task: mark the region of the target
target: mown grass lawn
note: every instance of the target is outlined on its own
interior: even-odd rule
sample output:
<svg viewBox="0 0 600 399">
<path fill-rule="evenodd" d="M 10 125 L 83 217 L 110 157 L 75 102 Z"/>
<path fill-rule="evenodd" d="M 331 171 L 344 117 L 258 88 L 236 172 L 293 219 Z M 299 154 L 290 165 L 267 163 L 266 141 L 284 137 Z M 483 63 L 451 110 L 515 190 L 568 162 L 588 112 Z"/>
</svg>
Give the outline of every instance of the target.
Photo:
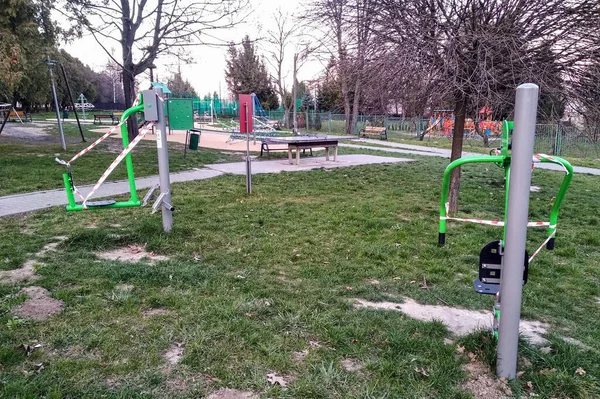
<svg viewBox="0 0 600 399">
<path fill-rule="evenodd" d="M 409 164 L 383 165 L 254 176 L 254 195 L 246 197 L 243 176 L 222 176 L 209 180 L 173 185 L 173 201 L 176 207 L 174 230 L 163 234 L 160 217 L 143 208 L 70 213 L 55 209 L 19 217 L 0 219 L 0 269 L 15 269 L 57 236 L 67 236 L 56 252 L 48 252 L 37 258 L 38 285 L 52 291 L 52 296 L 65 302 L 65 311 L 42 323 L 14 319 L 9 310 L 25 300 L 20 285 L 0 285 L 0 396 L 11 398 L 198 398 L 221 387 L 249 390 L 271 398 L 471 398 L 461 385 L 470 378 L 463 369 L 470 351 L 493 368 L 495 345 L 487 331 L 456 339 L 440 322 L 421 322 L 393 311 L 355 310 L 353 298 L 402 302 L 404 295 L 422 303 L 491 310 L 492 297 L 476 295 L 472 287 L 481 246 L 500 237 L 498 228 L 454 223 L 449 226 L 447 247 L 437 248 L 438 203 L 444 159 L 420 159 Z M 541 398 L 600 398 L 600 308 L 599 215 L 598 177 L 576 175 L 561 214 L 555 252 L 543 251 L 532 265 L 524 293 L 522 317 L 550 323 L 549 352 L 523 342 L 520 348 L 519 378 L 510 384 L 516 397 L 529 395 L 527 382 Z M 502 170 L 492 167 L 465 167 L 461 195 L 462 213 L 472 217 L 501 218 L 502 206 Z M 531 219 L 545 221 L 562 174 L 535 170 L 534 183 L 543 189 L 531 195 Z M 154 264 L 99 260 L 94 252 L 139 244 L 170 259 Z M 162 355 L 176 343 L 184 349 L 182 361 L 169 366 Z M 266 375 L 275 372 L 291 379 L 287 388 L 269 385 Z M 530 231 L 528 246 L 531 253 L 544 239 L 544 231 Z M 17 346 L 37 342 L 44 346 L 27 357 Z M 351 359 L 364 367 L 358 372 L 345 371 L 340 362 Z M 150 309 L 162 309 L 167 313 L 150 317 L 143 314 Z M 296 351 L 308 351 L 304 360 L 294 358 Z M 429 290 L 418 287 L 425 275 Z M 579 345 L 564 341 L 565 336 L 580 341 Z M 457 346 L 465 346 L 465 354 L 457 354 Z"/>
</svg>

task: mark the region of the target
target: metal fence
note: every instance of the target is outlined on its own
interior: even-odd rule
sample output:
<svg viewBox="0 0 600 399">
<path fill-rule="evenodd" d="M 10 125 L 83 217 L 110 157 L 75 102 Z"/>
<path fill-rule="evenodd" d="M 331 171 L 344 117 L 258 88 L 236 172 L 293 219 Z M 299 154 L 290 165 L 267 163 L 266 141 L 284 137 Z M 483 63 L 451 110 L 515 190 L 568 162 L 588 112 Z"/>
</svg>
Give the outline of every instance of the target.
<svg viewBox="0 0 600 399">
<path fill-rule="evenodd" d="M 535 152 L 566 157 L 600 159 L 600 126 L 593 128 L 586 128 L 570 126 L 559 123 L 557 124 L 538 124 L 536 131 Z M 359 115 L 356 127 L 353 133 L 355 135 L 368 124 L 374 126 L 386 126 L 389 139 L 414 140 L 415 144 L 419 144 L 419 134 L 425 131 L 429 125 L 429 118 L 409 118 L 393 117 L 382 115 Z M 345 114 L 304 112 L 297 112 L 297 126 L 301 131 L 305 131 L 330 134 L 345 134 L 346 121 Z M 473 130 L 465 132 L 464 149 L 471 150 L 487 151 L 483 138 Z M 441 132 L 433 131 L 424 136 L 423 144 L 433 141 L 442 146 L 449 147 L 452 139 L 452 134 L 445 135 Z M 270 119 L 279 121 L 280 126 L 292 126 L 292 112 L 287 117 L 289 123 L 285 123 L 286 116 L 283 111 L 267 111 Z M 500 146 L 500 136 L 491 134 L 488 138 L 488 147 L 492 148 Z"/>
</svg>

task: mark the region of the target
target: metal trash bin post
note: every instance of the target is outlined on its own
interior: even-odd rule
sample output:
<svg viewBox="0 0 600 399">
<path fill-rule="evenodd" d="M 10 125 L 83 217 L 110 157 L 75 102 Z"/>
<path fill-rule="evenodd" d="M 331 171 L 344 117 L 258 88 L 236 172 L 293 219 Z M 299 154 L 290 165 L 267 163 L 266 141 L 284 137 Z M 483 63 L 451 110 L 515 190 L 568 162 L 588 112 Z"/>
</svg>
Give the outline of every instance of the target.
<svg viewBox="0 0 600 399">
<path fill-rule="evenodd" d="M 197 151 L 198 149 L 201 134 L 201 130 L 197 129 L 191 129 L 187 131 L 186 132 L 186 142 L 184 146 L 184 159 L 185 159 L 187 151 L 188 147 L 189 149 L 190 150 Z M 189 146 L 188 143 L 188 135 L 189 137 Z"/>
</svg>

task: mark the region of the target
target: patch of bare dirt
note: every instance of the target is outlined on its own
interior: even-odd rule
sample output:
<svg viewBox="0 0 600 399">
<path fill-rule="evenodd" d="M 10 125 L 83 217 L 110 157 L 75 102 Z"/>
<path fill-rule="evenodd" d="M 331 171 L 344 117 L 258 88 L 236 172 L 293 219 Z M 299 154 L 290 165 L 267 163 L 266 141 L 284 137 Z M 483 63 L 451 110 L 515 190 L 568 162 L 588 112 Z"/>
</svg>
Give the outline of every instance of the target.
<svg viewBox="0 0 600 399">
<path fill-rule="evenodd" d="M 150 263 L 154 263 L 161 261 L 168 260 L 169 258 L 165 256 L 159 255 L 146 251 L 143 246 L 135 245 L 129 245 L 129 246 L 108 251 L 94 253 L 100 258 L 107 260 L 137 263 L 141 261 L 147 261 Z"/>
<path fill-rule="evenodd" d="M 142 315 L 146 317 L 158 316 L 162 315 L 166 315 L 171 313 L 170 310 L 163 308 L 151 308 L 142 312 Z"/>
<path fill-rule="evenodd" d="M 303 361 L 308 354 L 308 350 L 302 350 L 300 351 L 295 351 L 292 356 L 293 358 L 296 362 L 300 362 Z"/>
<path fill-rule="evenodd" d="M 206 399 L 258 399 L 259 395 L 255 393 L 248 391 L 244 391 L 226 388 L 222 388 L 217 391 L 210 394 Z"/>
<path fill-rule="evenodd" d="M 169 365 L 173 366 L 178 364 L 183 356 L 184 350 L 184 344 L 180 342 L 176 342 L 170 346 L 168 350 L 163 354 L 163 358 L 166 360 Z"/>
<path fill-rule="evenodd" d="M 288 375 L 281 375 L 275 372 L 267 374 L 267 382 L 271 385 L 278 385 L 283 388 L 287 387 L 287 386 L 293 379 L 293 377 Z"/>
<path fill-rule="evenodd" d="M 61 313 L 64 309 L 64 302 L 51 298 L 51 293 L 47 290 L 41 287 L 31 286 L 33 287 L 26 287 L 19 291 L 19 293 L 27 295 L 29 299 L 12 309 L 12 313 L 18 317 L 31 319 L 37 321 L 43 321 L 56 314 Z"/>
<path fill-rule="evenodd" d="M 35 274 L 34 266 L 37 262 L 33 260 L 27 260 L 24 264 L 20 269 L 9 270 L 5 271 L 0 271 L 0 283 L 10 284 L 15 283 L 19 283 L 29 281 L 34 281 L 40 277 Z"/>
<path fill-rule="evenodd" d="M 341 364 L 343 368 L 347 371 L 352 372 L 357 372 L 363 369 L 365 367 L 355 359 L 347 358 L 341 361 Z"/>
<path fill-rule="evenodd" d="M 492 324 L 492 313 L 451 307 L 447 306 L 427 305 L 420 304 L 409 298 L 404 298 L 405 302 L 401 303 L 389 302 L 372 302 L 360 299 L 355 299 L 354 306 L 357 308 L 380 309 L 385 310 L 393 310 L 401 312 L 415 319 L 426 321 L 441 321 L 449 330 L 458 335 L 465 335 L 474 331 L 491 328 Z M 533 344 L 543 344 L 548 341 L 543 337 L 548 328 L 547 324 L 536 321 L 521 320 L 520 325 L 520 333 Z"/>
<path fill-rule="evenodd" d="M 506 381 L 498 379 L 491 373 L 487 366 L 478 360 L 475 360 L 464 366 L 465 371 L 469 374 L 469 380 L 463 384 L 463 388 L 471 392 L 476 399 L 489 399 L 512 398 L 512 392 Z"/>
</svg>

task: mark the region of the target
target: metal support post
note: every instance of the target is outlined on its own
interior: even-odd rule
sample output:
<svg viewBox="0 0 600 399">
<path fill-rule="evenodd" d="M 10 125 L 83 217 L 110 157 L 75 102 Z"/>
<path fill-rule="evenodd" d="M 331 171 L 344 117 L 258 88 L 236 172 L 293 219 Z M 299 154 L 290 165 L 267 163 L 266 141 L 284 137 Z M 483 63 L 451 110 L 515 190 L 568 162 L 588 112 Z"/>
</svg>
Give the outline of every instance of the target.
<svg viewBox="0 0 600 399">
<path fill-rule="evenodd" d="M 252 194 L 252 182 L 251 165 L 251 161 L 249 147 L 250 138 L 249 123 L 249 119 L 248 104 L 244 102 L 244 110 L 246 117 L 245 123 L 246 127 L 247 146 L 246 163 L 246 182 L 247 194 Z"/>
<path fill-rule="evenodd" d="M 165 112 L 162 89 L 158 87 L 154 89 L 158 96 L 157 106 L 158 116 L 158 120 L 156 126 L 157 130 L 156 133 L 159 170 L 159 179 L 161 196 L 159 198 L 161 203 L 163 227 L 165 232 L 169 232 L 172 228 L 173 222 L 173 217 L 172 213 L 173 207 L 171 204 L 170 181 L 168 153 L 168 146 L 166 129 Z"/>
<path fill-rule="evenodd" d="M 52 60 L 47 56 L 47 63 L 49 67 L 50 76 L 51 80 L 52 93 L 56 111 L 58 125 L 61 138 L 61 142 L 63 150 L 66 150 L 66 143 L 62 123 L 60 116 L 60 112 L 54 80 L 53 69 L 57 62 Z"/>
<path fill-rule="evenodd" d="M 497 371 L 497 376 L 512 379 L 516 377 L 517 356 L 523 279 L 523 260 L 526 244 L 529 201 L 532 167 L 531 168 L 535 133 L 539 87 L 534 84 L 522 84 L 517 89 L 516 93 L 514 130 L 513 139 L 506 228 L 506 239 L 502 270 L 500 299 L 501 303 L 501 314 L 499 328 Z"/>
</svg>

